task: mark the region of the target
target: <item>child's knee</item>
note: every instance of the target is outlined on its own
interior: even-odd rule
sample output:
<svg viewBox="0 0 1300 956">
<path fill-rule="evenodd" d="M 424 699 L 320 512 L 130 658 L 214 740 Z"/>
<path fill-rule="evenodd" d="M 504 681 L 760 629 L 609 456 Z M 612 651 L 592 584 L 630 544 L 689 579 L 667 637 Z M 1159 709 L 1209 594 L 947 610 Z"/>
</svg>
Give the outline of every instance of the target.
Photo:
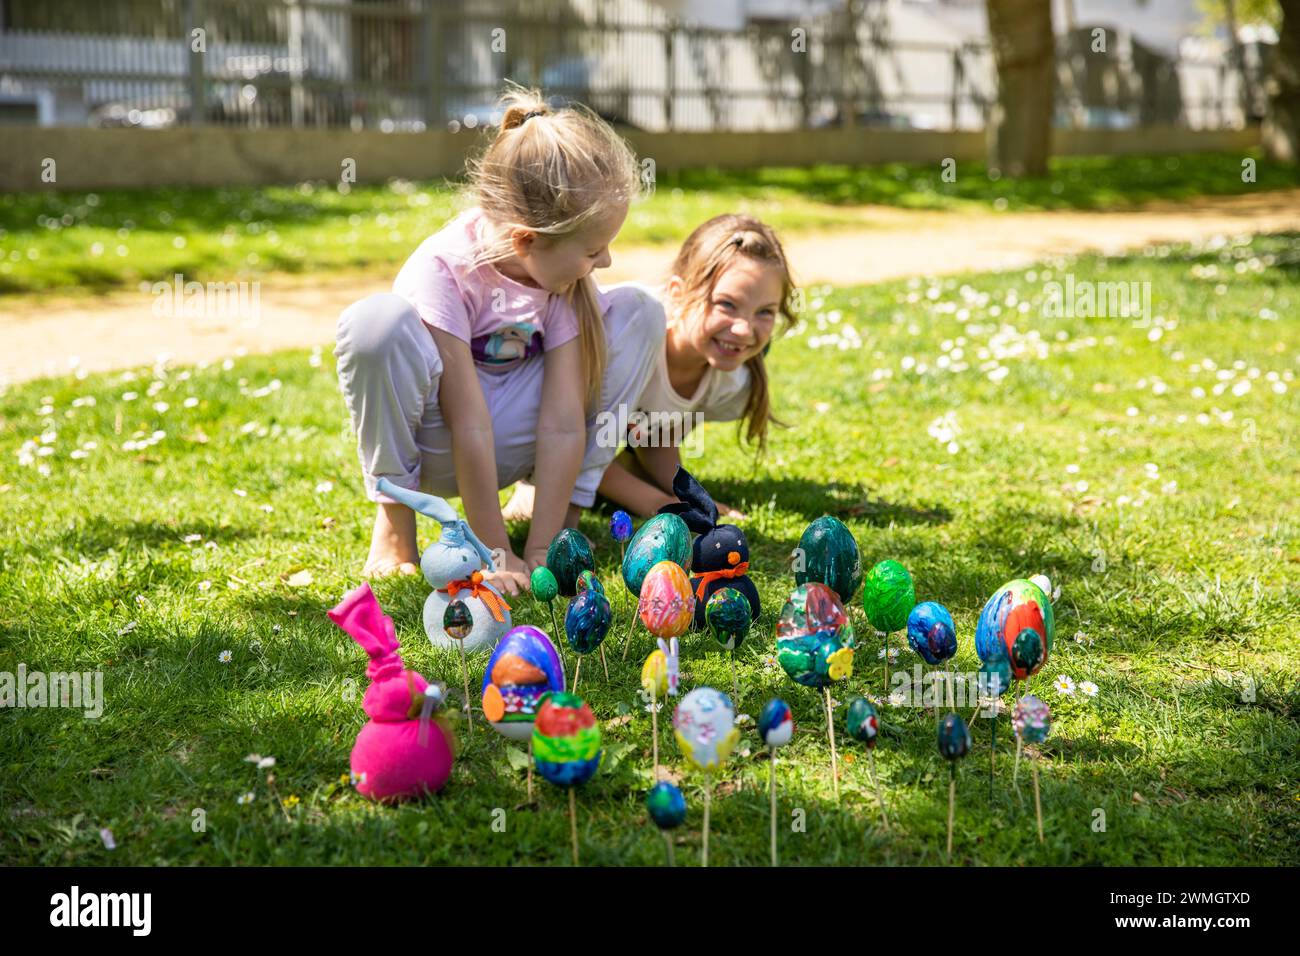
<svg viewBox="0 0 1300 956">
<path fill-rule="evenodd" d="M 440 365 L 436 345 L 411 303 L 396 294 L 381 293 L 369 296 L 354 303 L 342 312 L 337 324 L 335 353 L 341 361 L 369 363 L 383 362 L 396 353 L 408 356 L 413 353 L 424 355 L 426 359 Z"/>
</svg>

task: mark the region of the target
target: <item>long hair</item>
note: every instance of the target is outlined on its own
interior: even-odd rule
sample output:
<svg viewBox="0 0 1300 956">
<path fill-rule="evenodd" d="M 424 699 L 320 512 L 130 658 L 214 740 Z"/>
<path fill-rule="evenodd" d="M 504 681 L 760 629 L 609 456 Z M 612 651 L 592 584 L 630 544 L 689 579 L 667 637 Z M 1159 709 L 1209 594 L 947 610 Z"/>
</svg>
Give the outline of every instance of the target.
<svg viewBox="0 0 1300 956">
<path fill-rule="evenodd" d="M 673 265 L 673 274 L 683 283 L 679 300 L 672 303 L 670 322 L 687 320 L 707 309 L 716 283 L 730 262 L 741 256 L 779 267 L 782 274 L 782 289 L 778 312 L 782 322 L 774 336 L 785 333 L 794 325 L 793 306 L 795 283 L 781 243 L 772 228 L 750 215 L 727 214 L 715 217 L 698 226 L 684 242 Z M 769 380 L 762 352 L 745 361 L 750 373 L 750 393 L 738 429 L 740 436 L 760 454 L 766 450 L 767 431 L 770 424 L 787 427 L 772 414 Z"/>
<path fill-rule="evenodd" d="M 634 154 L 626 142 L 604 121 L 580 105 L 552 110 L 537 91 L 511 85 L 499 101 L 504 110 L 499 131 L 484 153 L 469 164 L 469 184 L 476 203 L 492 223 L 500 227 L 499 240 L 479 252 L 479 264 L 497 262 L 511 256 L 509 229 L 525 228 L 552 242 L 572 235 L 610 209 L 639 197 L 643 190 Z M 599 399 L 606 361 L 606 340 L 594 282 L 590 275 L 576 282 L 567 294 L 578 321 L 581 356 L 585 374 L 585 403 L 589 411 Z"/>
</svg>

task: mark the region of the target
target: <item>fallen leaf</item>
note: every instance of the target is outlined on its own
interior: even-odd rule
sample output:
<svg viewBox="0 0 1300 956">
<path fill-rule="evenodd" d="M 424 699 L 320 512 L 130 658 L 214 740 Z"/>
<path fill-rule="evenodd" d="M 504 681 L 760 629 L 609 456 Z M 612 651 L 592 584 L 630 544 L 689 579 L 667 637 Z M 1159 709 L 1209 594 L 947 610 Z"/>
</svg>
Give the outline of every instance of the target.
<svg viewBox="0 0 1300 956">
<path fill-rule="evenodd" d="M 313 582 L 313 576 L 310 571 L 304 569 L 293 573 L 281 576 L 281 578 L 287 586 L 296 588 L 310 586 Z"/>
</svg>

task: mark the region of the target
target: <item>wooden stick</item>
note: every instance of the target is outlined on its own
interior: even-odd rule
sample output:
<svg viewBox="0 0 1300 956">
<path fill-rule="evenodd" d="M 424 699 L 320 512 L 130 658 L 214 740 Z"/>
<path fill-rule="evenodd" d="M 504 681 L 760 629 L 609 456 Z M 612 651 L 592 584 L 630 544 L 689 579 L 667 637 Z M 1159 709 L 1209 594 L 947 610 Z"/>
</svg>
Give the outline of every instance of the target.
<svg viewBox="0 0 1300 956">
<path fill-rule="evenodd" d="M 657 783 L 659 779 L 658 770 L 659 765 L 658 752 L 657 714 L 658 708 L 658 704 L 657 695 L 652 695 L 651 706 L 652 721 L 653 757 L 653 775 L 652 782 Z"/>
<path fill-rule="evenodd" d="M 875 764 L 874 749 L 868 751 L 869 753 L 869 768 L 872 781 L 875 788 L 882 815 L 884 827 L 888 829 L 889 825 L 883 793 L 880 787 L 876 773 Z"/>
<path fill-rule="evenodd" d="M 634 628 L 634 623 L 637 616 L 636 606 L 634 606 L 632 612 L 629 616 L 627 629 L 625 634 L 624 651 L 623 649 L 622 660 L 626 662 L 628 651 L 630 647 L 630 638 Z"/>
<path fill-rule="evenodd" d="M 472 716 L 472 710 L 470 702 L 467 662 L 463 639 L 459 642 L 464 685 L 464 693 L 465 711 L 467 718 L 467 724 L 468 730 L 472 733 L 473 729 Z"/>
<path fill-rule="evenodd" d="M 990 756 L 989 779 L 989 799 L 991 804 L 993 797 L 995 767 L 994 760 L 996 750 L 997 700 L 995 697 L 994 704 L 994 714 L 991 723 L 991 743 Z"/>
<path fill-rule="evenodd" d="M 569 811 L 571 826 L 572 849 L 573 861 L 574 867 L 579 866 L 579 848 L 576 821 L 576 805 L 575 788 L 568 788 L 569 804 Z"/>
<path fill-rule="evenodd" d="M 1016 752 L 1013 776 L 1013 786 L 1018 790 L 1018 769 L 1023 743 L 1023 739 L 1017 732 L 1016 737 Z"/>
<path fill-rule="evenodd" d="M 770 803 L 770 837 L 771 865 L 774 867 L 778 866 L 777 835 L 777 829 L 776 816 L 777 812 L 776 797 L 776 778 L 775 774 L 776 754 L 774 749 L 770 750 L 769 775 Z"/>
<path fill-rule="evenodd" d="M 530 735 L 529 739 L 528 752 L 529 756 L 527 770 L 527 794 L 529 803 L 533 803 L 533 748 L 532 739 Z"/>
<path fill-rule="evenodd" d="M 562 668 L 567 667 L 567 661 L 564 654 L 563 646 L 566 641 L 563 633 L 559 631 L 557 620 L 555 616 L 554 603 L 552 600 L 547 602 L 553 626 L 552 637 L 553 642 L 559 652 L 562 664 Z"/>
<path fill-rule="evenodd" d="M 675 859 L 673 841 L 670 831 L 664 830 L 663 835 L 666 843 L 667 851 L 668 866 L 675 867 Z"/>
<path fill-rule="evenodd" d="M 731 673 L 733 688 L 733 706 L 739 707 L 737 676 L 734 655 L 734 650 L 728 652 L 730 661 Z"/>
<path fill-rule="evenodd" d="M 609 679 L 608 668 L 602 641 L 600 648 L 600 653 L 606 682 L 608 683 Z"/>
<path fill-rule="evenodd" d="M 582 655 L 577 655 L 577 661 L 574 674 L 573 683 L 571 690 L 575 693 L 577 689 L 581 663 L 583 658 Z"/>
<path fill-rule="evenodd" d="M 1032 762 L 1033 770 L 1033 776 L 1035 799 L 1038 833 L 1040 844 L 1045 843 L 1044 836 L 1041 803 L 1039 785 L 1037 759 Z"/>
<path fill-rule="evenodd" d="M 886 630 L 884 638 L 884 685 L 883 696 L 887 699 L 889 695 L 889 632 Z"/>
<path fill-rule="evenodd" d="M 953 832 L 955 800 L 955 763 L 950 762 L 950 778 L 948 820 L 947 855 L 948 862 L 951 863 L 952 854 Z"/>
<path fill-rule="evenodd" d="M 954 695 L 954 686 L 955 682 L 951 664 L 951 658 L 945 664 L 945 673 L 944 680 L 947 690 L 948 708 L 950 711 L 955 710 Z"/>
<path fill-rule="evenodd" d="M 706 782 L 704 800 L 703 829 L 702 840 L 702 864 L 703 868 L 708 868 L 708 859 L 710 824 L 710 810 L 712 783 L 712 775 L 706 772 Z"/>
<path fill-rule="evenodd" d="M 833 791 L 837 802 L 839 797 L 837 756 L 835 744 L 833 721 L 830 702 L 829 685 L 823 687 L 824 693 L 824 704 L 826 712 L 828 735 L 831 752 L 831 760 L 833 776 Z"/>
</svg>

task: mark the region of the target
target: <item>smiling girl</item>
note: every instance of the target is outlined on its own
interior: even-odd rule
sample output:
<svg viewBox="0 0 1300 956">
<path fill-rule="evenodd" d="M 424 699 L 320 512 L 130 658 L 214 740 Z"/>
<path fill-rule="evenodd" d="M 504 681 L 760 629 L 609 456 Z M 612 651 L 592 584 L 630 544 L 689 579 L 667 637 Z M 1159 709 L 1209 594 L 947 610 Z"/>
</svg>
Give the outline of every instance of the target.
<svg viewBox="0 0 1300 956">
<path fill-rule="evenodd" d="M 791 324 L 793 280 L 781 243 L 771 227 L 748 215 L 717 216 L 698 227 L 681 247 L 662 295 L 668 323 L 666 339 L 637 405 L 639 424 L 629 430 L 627 449 L 608 467 L 598 489 L 601 495 L 639 515 L 652 515 L 662 506 L 677 500 L 670 488 L 681 458 L 680 447 L 698 420 L 739 421 L 739 434 L 760 452 L 765 448 L 768 425 L 774 421 L 764 357 L 780 319 L 786 328 Z M 721 513 L 738 518 L 739 513 L 719 503 Z"/>
</svg>

